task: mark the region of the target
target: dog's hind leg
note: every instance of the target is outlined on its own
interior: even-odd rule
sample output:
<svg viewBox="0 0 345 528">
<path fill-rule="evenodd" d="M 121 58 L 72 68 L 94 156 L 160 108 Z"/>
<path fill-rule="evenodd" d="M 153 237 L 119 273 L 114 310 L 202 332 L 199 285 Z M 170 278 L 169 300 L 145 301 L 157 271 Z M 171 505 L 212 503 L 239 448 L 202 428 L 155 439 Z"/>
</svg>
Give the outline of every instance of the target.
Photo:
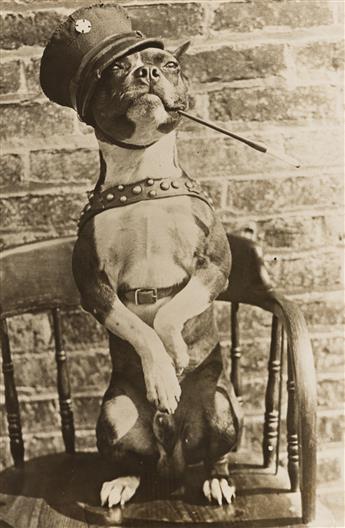
<svg viewBox="0 0 345 528">
<path fill-rule="evenodd" d="M 114 469 L 114 479 L 103 483 L 100 494 L 102 505 L 114 506 L 123 505 L 130 500 L 137 490 L 141 481 L 142 475 L 154 465 L 158 457 L 156 445 L 152 429 L 152 423 L 154 408 L 146 401 L 145 395 L 136 390 L 127 382 L 116 383 L 114 387 L 113 382 L 105 394 L 97 427 L 97 445 L 100 452 Z"/>
<path fill-rule="evenodd" d="M 216 501 L 220 506 L 225 500 L 229 505 L 235 497 L 235 487 L 230 477 L 230 474 L 227 454 L 236 448 L 240 439 L 242 428 L 242 414 L 232 387 L 230 383 L 223 383 L 222 375 L 218 381 L 214 399 L 214 404 L 212 416 L 210 421 L 211 431 L 209 442 L 209 448 L 207 454 L 207 458 L 204 462 L 208 473 L 208 477 L 203 484 L 203 493 L 209 502 Z"/>
</svg>

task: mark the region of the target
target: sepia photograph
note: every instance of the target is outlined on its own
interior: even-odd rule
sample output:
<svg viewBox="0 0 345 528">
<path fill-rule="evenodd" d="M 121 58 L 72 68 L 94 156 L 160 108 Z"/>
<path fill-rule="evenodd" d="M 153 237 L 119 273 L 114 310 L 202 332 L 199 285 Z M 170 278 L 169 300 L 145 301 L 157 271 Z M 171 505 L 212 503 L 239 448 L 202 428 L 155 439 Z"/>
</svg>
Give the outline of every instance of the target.
<svg viewBox="0 0 345 528">
<path fill-rule="evenodd" d="M 345 527 L 344 482 L 344 116 L 344 0 L 0 0 L 0 326 L 1 342 L 0 407 L 0 528 L 210 527 L 237 528 L 341 528 Z"/>
</svg>

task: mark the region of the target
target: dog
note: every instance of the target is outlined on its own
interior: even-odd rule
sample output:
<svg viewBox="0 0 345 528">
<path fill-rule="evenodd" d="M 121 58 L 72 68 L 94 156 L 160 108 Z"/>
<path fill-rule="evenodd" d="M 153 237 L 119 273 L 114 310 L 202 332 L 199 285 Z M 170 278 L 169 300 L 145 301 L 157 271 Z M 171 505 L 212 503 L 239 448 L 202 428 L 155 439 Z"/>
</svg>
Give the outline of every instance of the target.
<svg viewBox="0 0 345 528">
<path fill-rule="evenodd" d="M 209 198 L 197 182 L 186 175 L 177 160 L 175 131 L 180 121 L 179 111 L 188 108 L 188 87 L 181 72 L 180 59 L 189 46 L 185 43 L 173 53 L 147 41 L 145 45 L 138 46 L 109 60 L 102 72 L 98 71 L 89 105 L 87 122 L 93 126 L 99 144 L 101 165 L 101 176 L 81 217 L 78 236 L 73 253 L 73 274 L 80 293 L 83 308 L 94 316 L 109 331 L 112 372 L 109 386 L 104 396 L 97 425 L 97 447 L 114 469 L 114 479 L 103 483 L 100 494 L 102 505 L 110 507 L 125 504 L 134 496 L 145 474 L 155 472 L 161 478 L 178 483 L 182 480 L 188 465 L 203 462 L 208 474 L 201 491 L 209 501 L 231 503 L 236 493 L 230 478 L 226 454 L 237 446 L 241 430 L 241 413 L 231 383 L 225 375 L 212 303 L 227 286 L 231 265 L 231 255 L 225 231 L 216 216 Z M 73 17 L 76 32 L 89 31 L 90 21 Z"/>
</svg>

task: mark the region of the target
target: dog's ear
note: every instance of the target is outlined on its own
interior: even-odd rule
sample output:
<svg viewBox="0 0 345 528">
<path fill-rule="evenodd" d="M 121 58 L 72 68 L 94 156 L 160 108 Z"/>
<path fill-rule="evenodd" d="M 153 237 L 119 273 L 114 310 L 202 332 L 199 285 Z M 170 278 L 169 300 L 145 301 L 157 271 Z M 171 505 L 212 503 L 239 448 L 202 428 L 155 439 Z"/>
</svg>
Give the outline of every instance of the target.
<svg viewBox="0 0 345 528">
<path fill-rule="evenodd" d="M 175 58 L 179 60 L 180 59 L 182 55 L 184 55 L 190 46 L 191 45 L 191 41 L 187 41 L 184 43 L 175 50 L 172 54 Z"/>
</svg>

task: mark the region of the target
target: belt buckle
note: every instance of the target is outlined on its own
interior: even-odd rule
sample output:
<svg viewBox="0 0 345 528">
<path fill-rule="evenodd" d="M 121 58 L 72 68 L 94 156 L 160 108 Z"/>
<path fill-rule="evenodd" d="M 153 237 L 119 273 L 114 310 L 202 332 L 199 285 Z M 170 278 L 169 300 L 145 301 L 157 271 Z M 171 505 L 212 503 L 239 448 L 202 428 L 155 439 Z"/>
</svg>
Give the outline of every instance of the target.
<svg viewBox="0 0 345 528">
<path fill-rule="evenodd" d="M 134 291 L 134 301 L 136 305 L 147 304 L 152 304 L 156 303 L 158 297 L 157 293 L 157 289 L 153 288 L 151 289 L 139 288 Z"/>
</svg>

